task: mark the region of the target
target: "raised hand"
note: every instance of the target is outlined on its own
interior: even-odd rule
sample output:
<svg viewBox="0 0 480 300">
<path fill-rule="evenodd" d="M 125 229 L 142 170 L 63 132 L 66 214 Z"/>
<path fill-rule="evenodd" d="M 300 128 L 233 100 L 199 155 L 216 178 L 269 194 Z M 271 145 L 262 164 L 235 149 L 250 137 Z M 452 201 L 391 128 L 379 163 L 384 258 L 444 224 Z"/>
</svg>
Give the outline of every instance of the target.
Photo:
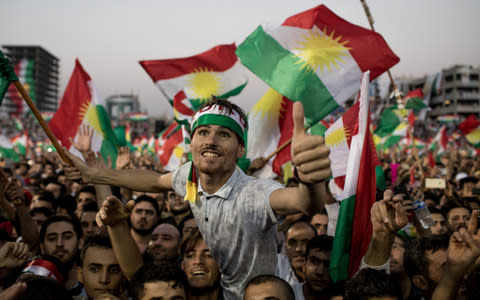
<svg viewBox="0 0 480 300">
<path fill-rule="evenodd" d="M 409 206 L 404 206 L 403 199 L 403 195 L 400 194 L 394 195 L 391 190 L 386 190 L 384 193 L 384 199 L 380 201 L 374 203 L 371 209 L 371 217 L 372 227 L 374 234 L 385 233 L 394 233 L 404 227 L 408 222 L 408 218 L 406 208 Z"/>
<path fill-rule="evenodd" d="M 68 165 L 65 161 L 61 161 L 66 177 L 70 180 L 83 180 L 83 181 L 88 183 L 90 178 L 89 170 L 89 166 L 83 161 L 78 157 L 69 152 L 67 151 L 69 150 L 63 149 L 65 150 L 65 154 L 69 157 L 73 165 L 74 166 Z"/>
<path fill-rule="evenodd" d="M 107 197 L 102 206 L 97 214 L 96 221 L 100 228 L 104 225 L 108 225 L 111 226 L 116 224 L 127 219 L 129 215 L 135 204 L 133 200 L 128 201 L 125 206 L 119 199 L 114 196 Z"/>
<path fill-rule="evenodd" d="M 85 125 L 81 125 L 78 132 L 77 141 L 72 140 L 70 137 L 70 141 L 73 147 L 77 150 L 83 154 L 91 150 L 91 145 L 94 131 L 89 126 L 84 124 Z"/>
<path fill-rule="evenodd" d="M 304 126 L 304 112 L 302 102 L 295 102 L 293 105 L 293 116 L 294 126 L 292 140 L 291 151 L 292 161 L 296 168 L 299 179 L 303 182 L 308 183 L 318 183 L 327 179 L 331 176 L 330 159 L 328 158 L 329 150 L 325 145 L 323 137 L 319 136 L 313 136 L 306 134 Z"/>
<path fill-rule="evenodd" d="M 9 200 L 13 202 L 15 206 L 19 206 L 23 204 L 24 204 L 24 196 L 23 189 L 19 183 L 17 179 L 13 178 L 8 183 L 5 188 L 5 194 Z"/>
<path fill-rule="evenodd" d="M 125 146 L 126 147 L 122 147 L 119 149 L 116 161 L 116 169 L 123 169 L 128 168 L 131 162 L 130 149 L 129 147 Z"/>
<path fill-rule="evenodd" d="M 30 254 L 27 243 L 6 242 L 0 249 L 0 268 L 14 268 L 19 266 L 25 262 L 29 258 Z"/>
</svg>

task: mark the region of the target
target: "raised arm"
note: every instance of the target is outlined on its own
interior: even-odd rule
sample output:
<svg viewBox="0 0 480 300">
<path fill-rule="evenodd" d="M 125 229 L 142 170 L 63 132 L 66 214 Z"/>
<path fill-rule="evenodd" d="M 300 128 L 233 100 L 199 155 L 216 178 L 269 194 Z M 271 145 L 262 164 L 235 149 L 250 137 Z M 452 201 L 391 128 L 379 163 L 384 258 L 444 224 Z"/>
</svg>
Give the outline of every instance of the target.
<svg viewBox="0 0 480 300">
<path fill-rule="evenodd" d="M 320 210 L 331 195 L 328 191 L 328 187 L 325 180 L 331 176 L 329 153 L 329 149 L 325 146 L 323 137 L 307 135 L 304 126 L 304 116 L 303 105 L 299 102 L 295 102 L 293 108 L 293 117 L 294 125 L 291 148 L 292 154 L 292 161 L 295 165 L 297 177 L 300 181 L 298 187 L 281 189 L 275 191 L 271 194 L 270 203 L 272 208 L 276 213 L 283 214 L 288 214 L 298 212 L 302 212 L 308 215 L 314 214 Z"/>
<path fill-rule="evenodd" d="M 117 186 L 137 191 L 150 192 L 159 192 L 171 189 L 172 187 L 172 178 L 170 173 L 161 175 L 153 171 L 145 170 L 118 170 L 108 169 L 90 168 L 79 158 L 71 153 L 67 152 L 67 156 L 71 159 L 74 165 L 73 167 L 64 165 L 64 169 L 68 179 L 73 180 L 83 179 L 84 182 L 94 184 L 100 184 Z"/>
<path fill-rule="evenodd" d="M 109 196 L 104 202 L 98 214 L 97 220 L 100 219 L 100 225 L 106 225 L 107 227 L 113 250 L 122 271 L 129 281 L 138 269 L 143 265 L 143 258 L 135 242 L 130 234 L 130 230 L 127 221 L 128 216 L 134 205 L 134 201 L 130 200 L 124 207 L 119 199 L 113 196 Z"/>
</svg>

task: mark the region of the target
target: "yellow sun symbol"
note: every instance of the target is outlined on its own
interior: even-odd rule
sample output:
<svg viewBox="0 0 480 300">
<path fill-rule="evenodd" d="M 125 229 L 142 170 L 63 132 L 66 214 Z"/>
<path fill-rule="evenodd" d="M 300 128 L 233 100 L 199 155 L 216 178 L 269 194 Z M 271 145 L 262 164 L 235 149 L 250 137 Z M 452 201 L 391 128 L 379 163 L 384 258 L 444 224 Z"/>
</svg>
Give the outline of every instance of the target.
<svg viewBox="0 0 480 300">
<path fill-rule="evenodd" d="M 346 142 L 347 136 L 351 135 L 350 134 L 348 130 L 342 127 L 334 130 L 325 137 L 325 144 L 331 148 L 333 148 L 342 144 Z"/>
<path fill-rule="evenodd" d="M 183 148 L 179 146 L 178 146 L 176 147 L 175 147 L 173 152 L 174 154 L 177 158 L 181 158 L 184 152 Z"/>
<path fill-rule="evenodd" d="M 278 119 L 278 114 L 280 113 L 280 109 L 282 102 L 282 95 L 273 89 L 270 88 L 258 102 L 254 106 L 252 109 L 252 113 L 256 115 L 260 113 L 263 120 L 266 114 L 269 120 L 274 120 Z"/>
<path fill-rule="evenodd" d="M 102 130 L 97 111 L 95 105 L 91 105 L 90 101 L 86 101 L 81 105 L 79 114 L 83 120 L 87 119 L 87 125 L 94 129 L 97 133 L 101 133 L 103 137 L 103 130 Z"/>
<path fill-rule="evenodd" d="M 222 84 L 221 79 L 218 75 L 211 71 L 206 68 L 200 68 L 195 70 L 188 78 L 189 90 L 194 94 L 196 99 L 208 100 L 215 95 L 219 95 L 222 90 Z"/>
<path fill-rule="evenodd" d="M 307 69 L 314 72 L 320 67 L 321 74 L 324 72 L 325 67 L 327 67 L 329 72 L 333 71 L 330 65 L 334 65 L 337 69 L 339 67 L 338 62 L 344 63 L 343 57 L 348 57 L 350 48 L 345 45 L 349 42 L 347 41 L 342 41 L 342 35 L 335 37 L 335 32 L 333 31 L 328 35 L 327 30 L 321 31 L 316 27 L 307 34 L 303 36 L 304 40 L 300 42 L 301 47 L 294 49 L 295 55 L 301 59 L 302 69 Z"/>
</svg>

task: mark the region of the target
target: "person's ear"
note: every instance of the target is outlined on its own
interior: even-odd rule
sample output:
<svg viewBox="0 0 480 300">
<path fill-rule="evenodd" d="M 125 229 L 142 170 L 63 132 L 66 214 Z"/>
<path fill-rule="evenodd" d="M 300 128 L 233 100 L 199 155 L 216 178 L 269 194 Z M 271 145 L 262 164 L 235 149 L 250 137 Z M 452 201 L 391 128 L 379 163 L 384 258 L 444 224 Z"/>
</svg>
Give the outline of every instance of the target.
<svg viewBox="0 0 480 300">
<path fill-rule="evenodd" d="M 421 290 L 424 291 L 428 290 L 429 286 L 427 279 L 422 275 L 415 275 L 412 277 L 412 281 L 415 286 Z"/>
<path fill-rule="evenodd" d="M 81 283 L 83 284 L 83 272 L 81 267 L 79 266 L 78 265 L 76 270 L 77 272 L 77 280 Z"/>
<path fill-rule="evenodd" d="M 237 152 L 237 160 L 244 156 L 245 154 L 245 147 L 244 145 L 240 145 L 240 146 Z"/>
</svg>

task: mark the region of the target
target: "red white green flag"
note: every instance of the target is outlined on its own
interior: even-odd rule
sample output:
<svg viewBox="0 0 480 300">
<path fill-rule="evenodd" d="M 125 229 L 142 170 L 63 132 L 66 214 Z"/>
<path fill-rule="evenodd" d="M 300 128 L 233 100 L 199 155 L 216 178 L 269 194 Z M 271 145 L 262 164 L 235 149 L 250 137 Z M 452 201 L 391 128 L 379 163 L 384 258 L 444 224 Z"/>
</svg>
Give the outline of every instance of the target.
<svg viewBox="0 0 480 300">
<path fill-rule="evenodd" d="M 480 148 L 480 121 L 476 119 L 476 117 L 472 114 L 464 121 L 460 124 L 459 123 L 459 128 L 465 136 L 469 143 L 473 145 L 476 148 Z"/>
<path fill-rule="evenodd" d="M 367 250 L 372 230 L 370 219 L 370 210 L 375 200 L 376 183 L 375 166 L 378 162 L 375 149 L 369 128 L 370 122 L 368 103 L 368 71 L 363 75 L 359 99 L 346 114 L 354 120 L 341 119 L 343 124 L 349 124 L 342 129 L 337 128 L 332 130 L 339 133 L 329 140 L 329 144 L 333 146 L 332 150 L 337 152 L 337 145 L 341 145 L 349 136 L 350 140 L 346 171 L 344 188 L 340 198 L 342 201 L 338 218 L 334 240 L 330 265 L 330 274 L 333 281 L 344 280 L 354 275 L 360 265 L 361 259 Z"/>
<path fill-rule="evenodd" d="M 190 57 L 158 60 L 149 60 L 139 61 L 142 66 L 175 109 L 175 116 L 178 122 L 188 121 L 201 104 L 215 96 L 222 98 L 228 98 L 239 94 L 248 82 L 243 67 L 235 54 L 236 47 L 234 43 L 229 45 L 219 45 L 205 52 Z"/>
<path fill-rule="evenodd" d="M 315 124 L 341 105 L 359 89 L 359 84 L 363 72 L 370 70 L 371 81 L 387 70 L 398 62 L 399 58 L 393 53 L 379 33 L 352 24 L 336 15 L 324 5 L 319 6 L 290 17 L 283 22 L 282 26 L 274 28 L 260 26 L 238 46 L 236 53 L 244 65 L 282 95 L 293 101 L 301 101 L 304 105 L 307 124 Z"/>
<path fill-rule="evenodd" d="M 34 61 L 29 59 L 23 58 L 14 65 L 14 71 L 17 75 L 20 82 L 24 87 L 26 91 L 29 95 L 33 102 L 36 102 L 35 87 L 35 83 L 33 75 Z M 12 102 L 15 106 L 15 115 L 20 115 L 28 111 L 28 106 L 14 85 L 10 85 L 8 88 L 8 95 Z"/>
<path fill-rule="evenodd" d="M 184 138 L 185 132 L 182 128 L 178 123 L 174 122 L 165 130 L 159 139 L 160 148 L 158 153 L 160 162 L 165 170 L 170 171 L 176 170 L 181 165 L 184 154 L 188 152 L 187 146 L 184 142 Z"/>
<path fill-rule="evenodd" d="M 75 62 L 75 67 L 64 93 L 60 106 L 48 124 L 54 134 L 64 147 L 73 153 L 80 154 L 71 144 L 70 139 L 77 140 L 78 132 L 81 125 L 85 124 L 94 130 L 91 149 L 96 152 L 100 151 L 105 160 L 110 155 L 113 164 L 115 164 L 117 153 L 117 144 L 116 137 L 111 126 L 111 123 L 105 110 L 102 99 L 98 95 L 91 79 L 87 72 L 83 68 L 78 59 Z"/>
<path fill-rule="evenodd" d="M 293 134 L 293 123 L 292 114 L 293 102 L 284 97 L 273 89 L 269 89 L 265 94 L 253 107 L 248 115 L 248 122 L 249 126 L 247 142 L 247 156 L 251 161 L 260 157 L 266 157 L 272 153 L 291 138 Z M 288 145 L 270 160 L 265 167 L 255 173 L 254 176 L 262 178 L 272 178 L 281 175 L 282 165 L 291 160 L 290 145 Z"/>
<path fill-rule="evenodd" d="M 424 99 L 424 94 L 420 88 L 417 89 L 412 91 L 410 91 L 405 97 L 405 102 L 406 100 L 405 109 L 421 110 L 425 108 L 427 108 L 427 106 L 424 102 L 423 97 Z"/>
<path fill-rule="evenodd" d="M 432 141 L 429 148 L 431 150 L 437 150 L 437 155 L 441 155 L 447 151 L 447 147 L 448 145 L 449 139 L 447 135 L 446 127 L 444 124 L 440 129 L 437 134 Z"/>
</svg>

